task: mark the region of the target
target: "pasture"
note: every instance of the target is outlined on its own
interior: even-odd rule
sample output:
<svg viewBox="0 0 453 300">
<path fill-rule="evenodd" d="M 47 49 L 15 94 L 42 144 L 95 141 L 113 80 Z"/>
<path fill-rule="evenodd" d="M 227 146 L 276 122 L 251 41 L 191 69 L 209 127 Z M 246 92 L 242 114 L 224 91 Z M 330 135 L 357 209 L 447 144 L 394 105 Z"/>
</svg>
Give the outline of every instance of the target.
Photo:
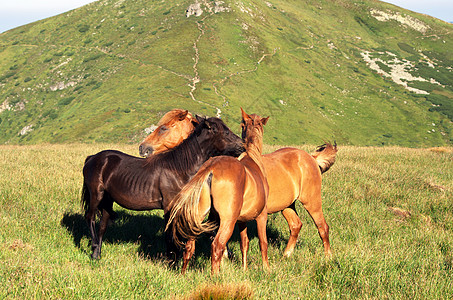
<svg viewBox="0 0 453 300">
<path fill-rule="evenodd" d="M 301 205 L 296 205 L 303 225 L 295 251 L 289 259 L 282 258 L 282 253 L 289 237 L 289 231 L 283 217 L 279 214 L 270 215 L 268 219 L 269 254 L 270 272 L 263 272 L 255 225 L 249 225 L 250 246 L 247 272 L 242 272 L 238 235 L 237 230 L 229 243 L 235 257 L 224 261 L 220 276 L 210 276 L 210 239 L 204 236 L 196 244 L 196 253 L 185 276 L 180 275 L 180 266 L 175 269 L 168 268 L 162 256 L 164 248 L 162 211 L 134 212 L 114 206 L 119 217 L 106 234 L 100 261 L 91 261 L 88 229 L 82 214 L 80 195 L 82 184 L 82 168 L 85 157 L 104 149 L 117 149 L 133 155 L 138 155 L 137 145 L 84 144 L 48 145 L 29 146 L 0 145 L 0 299 L 25 299 L 36 298 L 59 299 L 179 299 L 215 296 L 216 292 L 230 298 L 276 299 L 320 298 L 339 299 L 349 298 L 436 299 L 451 299 L 453 295 L 453 148 L 415 149 L 392 147 L 379 148 L 339 146 L 336 163 L 323 177 L 323 210 L 329 227 L 333 259 L 327 260 L 324 256 L 322 244 L 314 224 Z M 266 146 L 263 152 L 268 153 L 278 148 Z M 309 152 L 315 150 L 314 146 L 302 146 Z"/>
</svg>

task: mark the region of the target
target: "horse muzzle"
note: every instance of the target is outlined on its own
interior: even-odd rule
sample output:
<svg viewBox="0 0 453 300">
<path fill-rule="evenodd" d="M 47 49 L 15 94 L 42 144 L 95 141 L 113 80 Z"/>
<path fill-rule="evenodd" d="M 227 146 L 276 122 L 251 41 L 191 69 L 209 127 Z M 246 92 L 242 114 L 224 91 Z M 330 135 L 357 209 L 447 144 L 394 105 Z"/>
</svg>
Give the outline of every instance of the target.
<svg viewBox="0 0 453 300">
<path fill-rule="evenodd" d="M 146 157 L 150 156 L 153 152 L 154 151 L 153 147 L 146 145 L 141 144 L 139 147 L 139 152 L 140 156 L 145 157 Z"/>
</svg>

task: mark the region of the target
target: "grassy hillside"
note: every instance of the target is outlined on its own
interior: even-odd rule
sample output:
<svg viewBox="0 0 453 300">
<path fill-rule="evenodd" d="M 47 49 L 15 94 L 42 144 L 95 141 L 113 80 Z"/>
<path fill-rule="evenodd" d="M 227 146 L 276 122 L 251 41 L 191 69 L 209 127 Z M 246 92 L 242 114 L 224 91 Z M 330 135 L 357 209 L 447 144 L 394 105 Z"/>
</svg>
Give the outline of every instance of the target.
<svg viewBox="0 0 453 300">
<path fill-rule="evenodd" d="M 269 216 L 268 224 L 270 273 L 262 271 L 256 228 L 250 223 L 249 271 L 243 273 L 237 231 L 233 236 L 230 246 L 235 256 L 233 260 L 226 261 L 219 277 L 210 277 L 209 238 L 203 238 L 198 242 L 196 254 L 186 276 L 181 276 L 178 270 L 168 269 L 160 256 L 164 250 L 162 211 L 142 212 L 128 211 L 114 205 L 119 217 L 106 233 L 102 260 L 95 262 L 90 261 L 89 231 L 83 217 L 80 202 L 80 191 L 82 182 L 81 167 L 86 156 L 104 148 L 120 149 L 132 154 L 137 152 L 136 146 L 68 144 L 64 145 L 0 146 L 0 299 L 179 299 L 191 293 L 226 288 L 230 294 L 251 295 L 256 299 L 321 299 L 378 299 L 451 299 L 453 295 L 453 178 L 453 148 L 435 149 L 412 149 L 393 147 L 341 147 L 336 164 L 323 176 L 323 210 L 329 225 L 333 259 L 329 261 L 324 259 L 323 248 L 314 224 L 299 203 L 297 207 L 303 226 L 295 251 L 289 259 L 282 259 L 282 254 L 289 236 L 289 230 L 283 217 L 279 213 Z M 275 147 L 267 147 L 266 152 L 272 151 Z M 309 152 L 314 147 L 306 147 Z"/>
<path fill-rule="evenodd" d="M 262 1 L 252 0 L 219 2 L 199 0 L 201 15 L 186 16 L 186 8 L 197 1 L 101 0 L 64 14 L 14 29 L 0 35 L 0 143 L 23 143 L 92 141 L 138 142 L 145 134 L 143 130 L 156 122 L 166 111 L 176 107 L 207 115 L 219 114 L 234 129 L 238 128 L 240 105 L 248 111 L 271 116 L 264 140 L 270 144 L 318 143 L 324 140 L 337 140 L 340 144 L 425 146 L 453 144 L 453 52 L 452 25 L 430 17 L 414 13 L 383 2 L 367 0 L 318 1 Z"/>
</svg>

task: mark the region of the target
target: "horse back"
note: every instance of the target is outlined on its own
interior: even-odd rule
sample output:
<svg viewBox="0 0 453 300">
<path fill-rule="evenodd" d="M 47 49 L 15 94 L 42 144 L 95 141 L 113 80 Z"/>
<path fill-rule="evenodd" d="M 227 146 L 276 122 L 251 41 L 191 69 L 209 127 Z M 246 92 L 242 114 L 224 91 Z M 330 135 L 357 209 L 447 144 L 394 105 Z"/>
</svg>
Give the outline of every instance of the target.
<svg viewBox="0 0 453 300">
<path fill-rule="evenodd" d="M 113 150 L 105 150 L 93 155 L 88 156 L 85 161 L 83 169 L 83 173 L 84 177 L 86 183 L 89 184 L 91 180 L 95 179 L 101 181 L 105 183 L 107 181 L 106 174 L 112 174 L 117 167 L 125 160 L 130 161 L 133 157 L 119 151 Z"/>
</svg>

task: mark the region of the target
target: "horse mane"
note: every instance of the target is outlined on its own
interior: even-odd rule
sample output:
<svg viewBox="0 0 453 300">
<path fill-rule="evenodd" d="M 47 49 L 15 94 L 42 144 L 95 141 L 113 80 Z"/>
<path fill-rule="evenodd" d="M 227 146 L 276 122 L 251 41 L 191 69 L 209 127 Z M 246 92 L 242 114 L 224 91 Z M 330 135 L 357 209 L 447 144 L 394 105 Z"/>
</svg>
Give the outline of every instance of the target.
<svg viewBox="0 0 453 300">
<path fill-rule="evenodd" d="M 247 154 L 259 157 L 261 157 L 262 153 L 263 143 L 263 125 L 260 126 L 254 125 L 251 129 L 246 136 L 243 137 L 244 144 Z M 255 124 L 256 120 L 258 120 L 259 122 L 260 117 L 254 114 L 252 114 L 248 116 L 253 120 L 254 124 Z"/>
<path fill-rule="evenodd" d="M 146 159 L 148 165 L 156 166 L 157 165 L 164 168 L 180 173 L 184 173 L 193 168 L 194 164 L 198 162 L 199 156 L 196 154 L 200 152 L 200 146 L 197 139 L 201 132 L 205 127 L 201 121 L 195 128 L 189 136 L 180 144 L 174 148 L 168 151 L 157 154 L 151 156 Z M 206 121 L 206 118 L 199 118 L 205 121 Z"/>
<path fill-rule="evenodd" d="M 266 171 L 263 165 L 262 159 L 263 141 L 263 127 L 266 123 L 268 118 L 265 119 L 263 124 L 261 117 L 255 114 L 252 114 L 247 117 L 253 120 L 252 127 L 246 134 L 243 138 L 244 144 L 246 151 L 247 155 L 257 164 L 263 174 L 266 176 Z M 256 124 L 257 120 L 261 124 L 259 125 Z M 244 126 L 250 126 L 249 124 Z"/>
</svg>

